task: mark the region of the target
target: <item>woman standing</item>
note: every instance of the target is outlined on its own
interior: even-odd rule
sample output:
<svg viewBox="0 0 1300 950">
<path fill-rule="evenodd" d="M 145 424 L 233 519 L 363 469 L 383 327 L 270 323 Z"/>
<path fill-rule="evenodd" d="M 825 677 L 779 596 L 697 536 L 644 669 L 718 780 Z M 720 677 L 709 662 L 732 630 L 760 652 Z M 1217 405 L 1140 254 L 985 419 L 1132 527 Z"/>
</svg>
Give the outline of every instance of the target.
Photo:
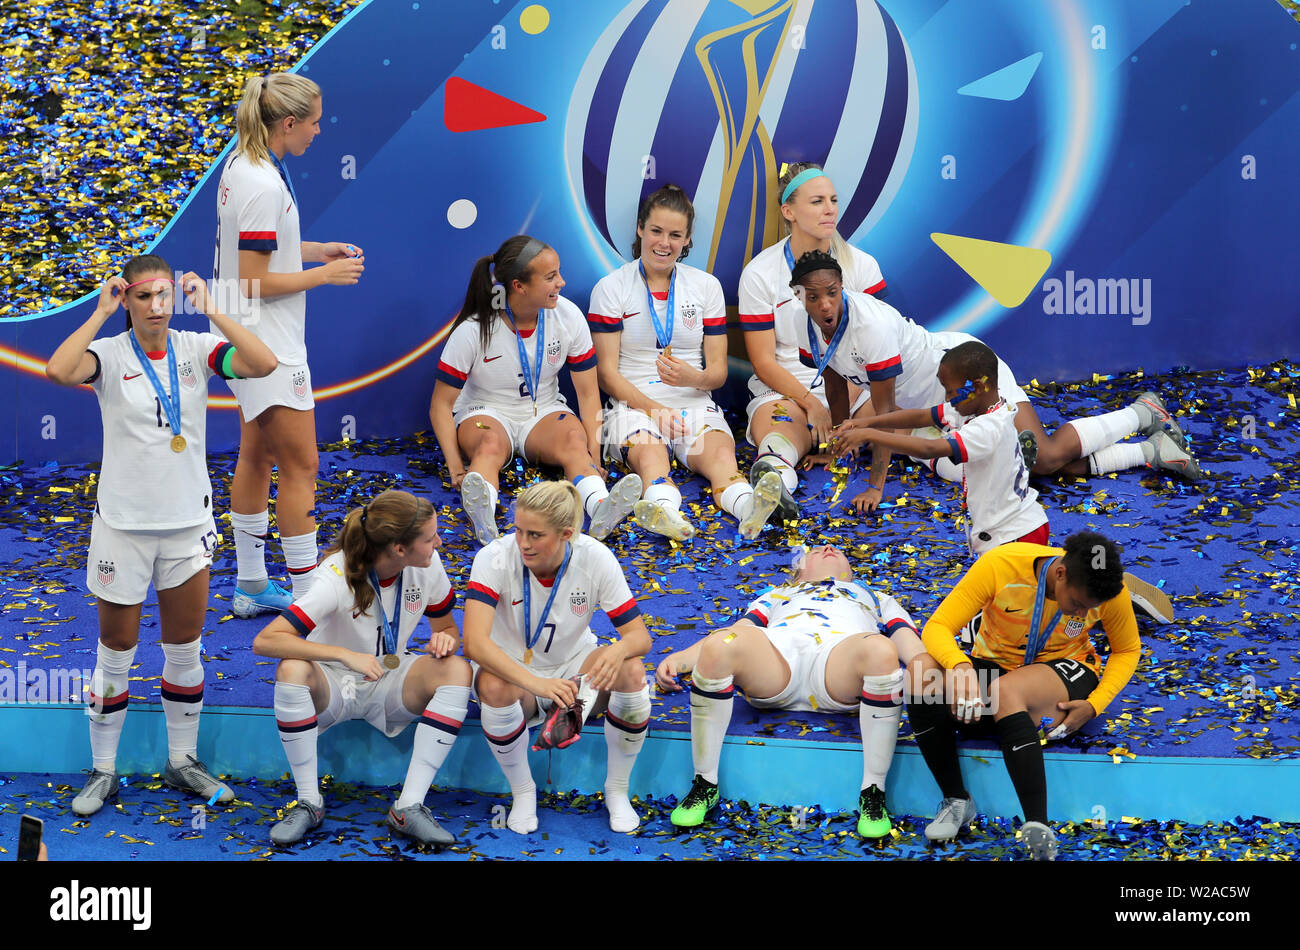
<svg viewBox="0 0 1300 950">
<path fill-rule="evenodd" d="M 600 386 L 611 397 L 604 423 L 606 455 L 627 461 L 646 486 L 644 499 L 635 505 L 635 518 L 644 528 L 680 541 L 694 536 L 695 528 L 681 515 L 681 493 L 669 477 L 670 449 L 681 465 L 708 478 L 716 505 L 737 519 L 742 537 L 756 538 L 781 497 L 780 475 L 768 472 L 753 489 L 738 471 L 733 434 L 710 394 L 725 383 L 727 372 L 726 316 L 722 287 L 714 276 L 680 262 L 690 250 L 694 208 L 682 189 L 670 183 L 646 198 L 639 211 L 633 261 L 601 279 L 593 290 L 588 320 L 596 347 Z"/>
<path fill-rule="evenodd" d="M 204 677 L 199 639 L 208 602 L 210 561 L 217 542 L 205 448 L 207 382 L 214 374 L 229 379 L 264 377 L 276 368 L 276 357 L 264 343 L 215 308 L 202 281 L 193 271 L 182 277 L 182 289 L 195 310 L 206 315 L 225 336 L 168 329 L 173 309 L 173 273 L 162 258 L 147 254 L 128 260 L 122 275 L 105 282 L 92 317 L 62 343 L 47 363 L 46 376 L 60 385 L 90 384 L 99 400 L 103 425 L 103 454 L 87 564 L 87 588 L 97 599 L 100 634 L 90 700 L 91 776 L 71 806 L 78 816 L 92 815 L 119 790 L 115 755 L 130 697 L 128 680 L 138 641 L 141 607 L 151 581 L 159 600 L 161 646 L 165 657 L 161 688 L 170 751 L 162 779 L 171 786 L 225 802 L 234 796 L 196 757 Z M 127 331 L 98 341 L 94 337 L 120 305 L 127 311 Z"/>
<path fill-rule="evenodd" d="M 241 424 L 240 450 L 230 492 L 238 571 L 231 610 L 241 618 L 288 607 L 292 597 L 267 576 L 264 548 L 269 528 L 268 504 L 272 469 L 278 468 L 277 525 L 295 597 L 307 592 L 318 557 L 314 511 L 318 459 L 312 390 L 305 343 L 305 291 L 327 284 L 355 285 L 364 269 L 361 249 L 350 244 L 301 241 L 298 204 L 283 158 L 303 155 L 321 129 L 322 101 L 318 85 L 296 74 L 282 73 L 248 80 L 237 113 L 238 143 L 222 172 L 218 193 L 218 228 L 214 278 L 248 311 L 244 321 L 276 354 L 280 367 L 265 379 L 230 386 L 239 404 Z M 324 264 L 304 270 L 304 262 Z"/>
<path fill-rule="evenodd" d="M 480 544 L 488 544 L 499 536 L 496 520 L 500 471 L 515 456 L 558 467 L 576 486 L 594 538 L 603 539 L 630 513 L 641 494 L 641 479 L 634 474 L 621 478 L 610 492 L 605 488 L 605 471 L 597 465 L 600 449 L 600 413 L 595 350 L 581 311 L 558 293 L 564 286 L 557 252 L 535 238 L 520 234 L 505 241 L 494 254 L 478 259 L 472 272 L 464 303 L 441 354 L 429 417 L 447 464 L 453 489 L 458 488 Z M 559 392 L 558 375 L 563 365 L 568 365 L 579 405 L 576 415 Z"/>
</svg>

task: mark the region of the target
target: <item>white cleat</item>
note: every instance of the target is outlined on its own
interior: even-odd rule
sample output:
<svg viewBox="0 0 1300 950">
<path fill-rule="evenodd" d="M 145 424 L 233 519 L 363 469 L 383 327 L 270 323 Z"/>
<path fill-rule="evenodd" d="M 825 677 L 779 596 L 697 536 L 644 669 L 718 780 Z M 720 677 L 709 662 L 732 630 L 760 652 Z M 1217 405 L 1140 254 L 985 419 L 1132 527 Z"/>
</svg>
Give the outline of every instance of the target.
<svg viewBox="0 0 1300 950">
<path fill-rule="evenodd" d="M 739 527 L 739 534 L 747 540 L 753 540 L 757 538 L 780 501 L 783 487 L 779 473 L 775 471 L 770 471 L 763 474 L 754 486 L 753 493 L 753 506 L 748 516 L 741 521 Z"/>
<path fill-rule="evenodd" d="M 642 495 L 642 483 L 640 477 L 633 473 L 624 476 L 617 481 L 607 497 L 599 502 L 591 518 L 588 533 L 597 540 L 604 540 L 633 510 L 635 505 Z"/>
<path fill-rule="evenodd" d="M 1171 623 L 1173 619 L 1173 608 L 1169 597 L 1164 591 L 1134 575 L 1126 572 L 1124 576 L 1124 583 L 1130 594 L 1132 603 L 1143 610 L 1147 615 L 1163 624 Z"/>
<path fill-rule="evenodd" d="M 642 499 L 636 502 L 633 509 L 633 516 L 636 523 L 647 530 L 679 542 L 689 540 L 695 536 L 696 530 L 684 517 L 679 510 L 668 508 L 656 502 Z"/>
<path fill-rule="evenodd" d="M 476 537 L 480 545 L 485 545 L 499 537 L 499 531 L 496 523 L 494 507 L 491 501 L 490 487 L 483 476 L 476 472 L 470 472 L 464 477 L 461 487 L 462 504 L 472 523 Z"/>
</svg>

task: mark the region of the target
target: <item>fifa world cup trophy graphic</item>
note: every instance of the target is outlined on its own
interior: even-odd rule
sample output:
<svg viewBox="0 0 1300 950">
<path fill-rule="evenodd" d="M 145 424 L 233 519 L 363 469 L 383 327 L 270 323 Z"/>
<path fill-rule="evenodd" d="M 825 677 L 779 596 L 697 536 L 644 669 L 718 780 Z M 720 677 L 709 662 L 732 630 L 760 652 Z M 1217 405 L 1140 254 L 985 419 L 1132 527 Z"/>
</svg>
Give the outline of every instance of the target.
<svg viewBox="0 0 1300 950">
<path fill-rule="evenodd" d="M 796 0 L 730 0 L 752 17 L 748 21 L 702 36 L 695 45 L 695 53 L 710 85 L 721 122 L 724 159 L 720 193 L 709 248 L 708 269 L 712 271 L 717 260 L 748 262 L 757 252 L 777 239 L 777 214 L 768 189 L 775 188 L 777 165 L 769 133 L 759 116 L 779 56 L 786 50 Z"/>
</svg>

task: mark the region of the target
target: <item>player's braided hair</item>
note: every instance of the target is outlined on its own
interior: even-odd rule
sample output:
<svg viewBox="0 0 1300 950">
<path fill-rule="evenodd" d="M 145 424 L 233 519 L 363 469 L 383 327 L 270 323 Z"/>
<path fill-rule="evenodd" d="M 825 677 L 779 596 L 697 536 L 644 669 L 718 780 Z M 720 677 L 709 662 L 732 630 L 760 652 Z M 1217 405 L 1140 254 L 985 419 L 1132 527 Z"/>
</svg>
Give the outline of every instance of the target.
<svg viewBox="0 0 1300 950">
<path fill-rule="evenodd" d="M 1117 596 L 1123 588 L 1123 567 L 1119 549 L 1114 543 L 1099 533 L 1085 531 L 1072 534 L 1066 539 L 1064 561 L 1067 583 L 1076 588 L 1082 588 L 1090 599 L 1104 602 Z"/>
<path fill-rule="evenodd" d="M 385 490 L 366 505 L 352 509 L 347 515 L 342 528 L 324 556 L 329 556 L 341 550 L 344 554 L 346 580 L 354 596 L 355 610 L 365 612 L 373 602 L 376 593 L 367 579 L 377 559 L 391 544 L 410 545 L 416 541 L 424 527 L 435 513 L 432 503 L 402 490 Z"/>
<path fill-rule="evenodd" d="M 691 201 L 682 188 L 670 183 L 663 186 L 645 198 L 639 210 L 637 222 L 638 230 L 644 228 L 652 211 L 656 208 L 660 208 L 685 215 L 687 220 L 686 233 L 686 241 L 677 260 L 685 259 L 693 245 L 692 238 L 694 219 L 694 209 Z M 633 243 L 632 252 L 634 258 L 641 258 L 641 238 L 638 234 Z"/>
<path fill-rule="evenodd" d="M 526 285 L 533 279 L 532 260 L 536 254 L 521 264 L 520 257 L 534 241 L 545 251 L 549 246 L 527 235 L 517 235 L 506 240 L 494 254 L 478 258 L 473 268 L 462 307 L 453 324 L 453 330 L 468 319 L 479 323 L 481 347 L 485 352 L 490 345 L 493 316 L 502 310 L 504 299 L 500 294 L 509 292 L 511 283 L 516 280 Z M 499 284 L 504 291 L 495 290 Z"/>
<path fill-rule="evenodd" d="M 802 283 L 802 279 L 809 274 L 823 270 L 830 270 L 835 272 L 842 281 L 843 276 L 841 267 L 834 257 L 818 250 L 812 250 L 800 256 L 793 269 L 790 283 L 792 287 Z"/>
<path fill-rule="evenodd" d="M 128 284 L 134 283 L 145 275 L 152 273 L 161 273 L 170 279 L 172 274 L 170 266 L 161 256 L 152 254 L 136 255 L 127 261 L 123 269 L 122 275 Z M 129 309 L 125 308 L 125 298 L 123 302 L 126 313 L 126 330 L 132 329 L 132 323 Z"/>
</svg>

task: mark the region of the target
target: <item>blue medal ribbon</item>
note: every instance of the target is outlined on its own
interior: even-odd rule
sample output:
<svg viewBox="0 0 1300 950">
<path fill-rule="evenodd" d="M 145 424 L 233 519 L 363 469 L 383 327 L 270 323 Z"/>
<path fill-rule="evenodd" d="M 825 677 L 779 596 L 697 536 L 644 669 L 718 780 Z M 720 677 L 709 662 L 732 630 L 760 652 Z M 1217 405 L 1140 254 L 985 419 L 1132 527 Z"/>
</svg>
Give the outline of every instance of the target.
<svg viewBox="0 0 1300 950">
<path fill-rule="evenodd" d="M 169 332 L 166 341 L 166 356 L 168 367 L 170 386 L 170 398 L 163 388 L 161 382 L 139 342 L 134 331 L 128 334 L 135 354 L 139 361 L 143 371 L 154 390 L 166 414 L 169 426 L 175 436 L 181 435 L 181 414 L 176 357 L 171 344 Z"/>
<path fill-rule="evenodd" d="M 277 169 L 289 192 L 294 203 L 297 203 L 296 196 L 286 167 L 280 158 L 275 154 L 273 150 L 268 149 L 268 153 Z"/>
<path fill-rule="evenodd" d="M 516 326 L 512 310 L 506 301 L 505 310 L 516 339 L 522 374 L 535 410 L 542 373 L 544 355 L 545 317 L 545 310 L 539 310 L 537 317 L 535 356 L 536 360 L 536 368 L 535 377 L 530 366 L 523 341 Z"/>
<path fill-rule="evenodd" d="M 550 594 L 547 600 L 535 631 L 531 626 L 530 597 L 531 582 L 528 569 L 521 559 L 522 583 L 522 594 L 524 618 L 525 650 L 530 651 L 538 640 L 551 610 L 562 579 L 566 571 L 572 552 L 570 544 L 566 542 L 564 559 L 553 581 Z"/>
<path fill-rule="evenodd" d="M 1038 570 L 1038 584 L 1034 608 L 1031 616 L 1030 629 L 1025 652 L 1024 666 L 1033 663 L 1054 630 L 1061 617 L 1059 608 L 1044 629 L 1039 629 L 1046 596 L 1046 573 L 1060 557 L 1053 557 Z"/>
<path fill-rule="evenodd" d="M 792 274 L 796 264 L 791 248 L 788 238 L 784 246 L 784 253 L 788 268 Z"/>
<path fill-rule="evenodd" d="M 817 385 L 840 343 L 847 328 L 849 320 L 849 310 L 847 297 L 843 297 L 843 309 L 840 322 L 832 336 L 824 358 L 822 358 L 819 339 L 820 334 L 811 317 L 807 316 L 807 321 L 810 349 L 817 371 L 813 380 L 808 386 L 809 390 Z"/>
<path fill-rule="evenodd" d="M 670 283 L 666 305 L 666 313 L 665 317 L 666 329 L 660 322 L 657 312 L 653 295 L 648 285 L 648 279 L 643 262 L 639 262 L 639 267 L 647 295 L 647 304 L 649 316 L 653 322 L 657 341 L 661 350 L 671 345 L 674 327 L 675 266 L 670 276 Z"/>
<path fill-rule="evenodd" d="M 383 639 L 384 653 L 392 655 L 397 654 L 397 636 L 400 629 L 400 623 L 402 607 L 402 570 L 398 573 L 396 581 L 395 598 L 395 613 L 394 620 L 390 623 L 382 603 L 382 590 L 376 572 L 372 570 L 369 575 L 370 581 L 376 592 L 376 605 L 380 619 L 379 630 Z"/>
</svg>

